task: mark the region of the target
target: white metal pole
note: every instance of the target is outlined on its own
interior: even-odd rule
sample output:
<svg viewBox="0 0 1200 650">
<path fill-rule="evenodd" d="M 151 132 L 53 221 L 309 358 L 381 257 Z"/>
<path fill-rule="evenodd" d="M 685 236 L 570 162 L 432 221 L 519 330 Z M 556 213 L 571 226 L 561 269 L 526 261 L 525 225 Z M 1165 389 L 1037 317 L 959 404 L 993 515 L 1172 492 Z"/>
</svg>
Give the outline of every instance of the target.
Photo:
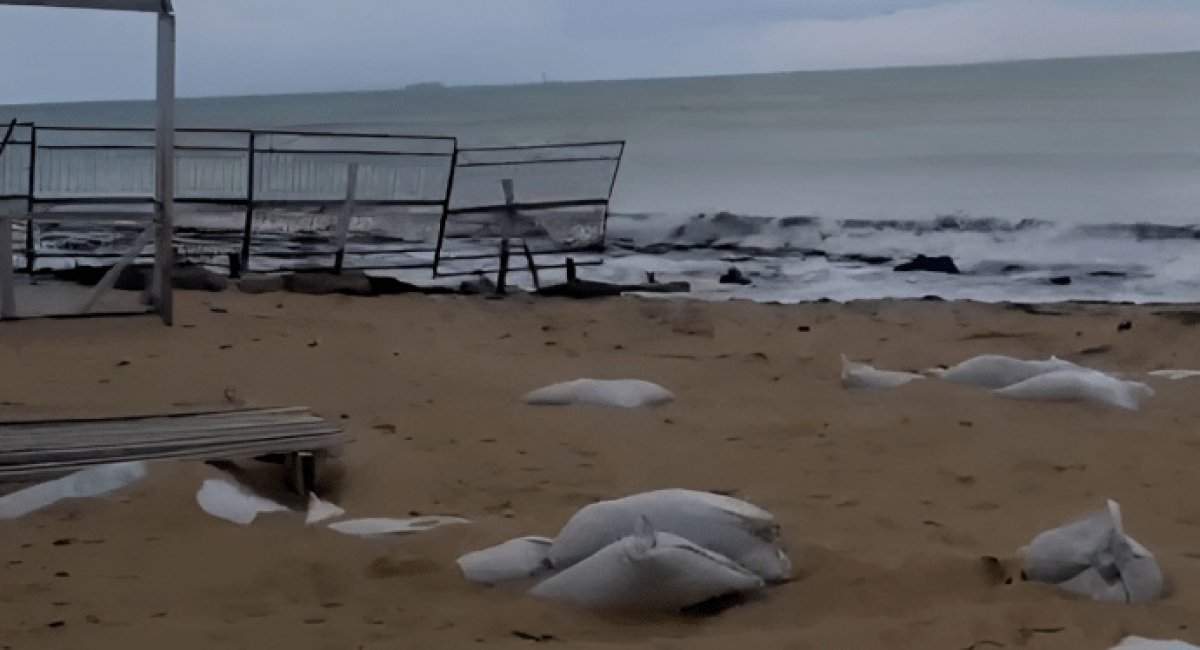
<svg viewBox="0 0 1200 650">
<path fill-rule="evenodd" d="M 163 10 L 158 17 L 157 64 L 157 98 L 158 114 L 156 130 L 156 181 L 157 215 L 154 291 L 158 313 L 167 326 L 173 323 L 172 271 L 174 265 L 173 252 L 175 147 L 175 68 L 176 24 L 174 15 Z"/>
</svg>

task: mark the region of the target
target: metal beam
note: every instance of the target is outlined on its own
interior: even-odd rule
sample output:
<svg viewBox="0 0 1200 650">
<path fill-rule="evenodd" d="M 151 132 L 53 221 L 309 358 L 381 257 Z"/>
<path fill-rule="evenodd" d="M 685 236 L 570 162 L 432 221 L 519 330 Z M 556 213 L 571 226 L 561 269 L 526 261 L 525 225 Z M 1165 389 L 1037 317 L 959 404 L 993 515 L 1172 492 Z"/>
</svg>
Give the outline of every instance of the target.
<svg viewBox="0 0 1200 650">
<path fill-rule="evenodd" d="M 158 115 L 156 129 L 156 197 L 157 203 L 156 246 L 153 288 L 156 308 L 164 324 L 171 325 L 173 320 L 172 272 L 174 265 L 173 236 L 174 230 L 175 154 L 175 73 L 176 24 L 174 15 L 163 12 L 158 19 L 157 58 L 157 93 Z"/>
<path fill-rule="evenodd" d="M 0 5 L 37 6 L 51 7 L 124 11 L 162 13 L 173 13 L 170 0 L 0 0 Z"/>
</svg>

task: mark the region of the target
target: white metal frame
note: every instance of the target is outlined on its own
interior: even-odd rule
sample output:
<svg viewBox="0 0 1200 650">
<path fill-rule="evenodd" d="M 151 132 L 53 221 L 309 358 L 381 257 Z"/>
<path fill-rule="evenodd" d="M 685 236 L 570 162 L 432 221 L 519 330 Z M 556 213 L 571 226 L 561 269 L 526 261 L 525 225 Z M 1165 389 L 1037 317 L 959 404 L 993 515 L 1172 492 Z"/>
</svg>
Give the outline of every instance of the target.
<svg viewBox="0 0 1200 650">
<path fill-rule="evenodd" d="M 157 28 L 157 83 L 156 88 L 157 110 L 155 168 L 156 172 L 155 195 L 155 261 L 153 294 L 156 309 L 165 324 L 173 323 L 173 309 L 171 273 L 174 264 L 172 242 L 174 226 L 175 77 L 176 23 L 172 0 L 0 0 L 0 5 L 17 5 L 155 13 L 158 17 Z M 13 281 L 11 269 L 11 245 L 3 248 L 3 256 L 9 258 L 10 265 L 0 265 L 0 296 L 9 297 Z M 0 244 L 4 244 L 4 237 L 0 234 Z M 8 232 L 11 239 L 11 225 Z"/>
</svg>

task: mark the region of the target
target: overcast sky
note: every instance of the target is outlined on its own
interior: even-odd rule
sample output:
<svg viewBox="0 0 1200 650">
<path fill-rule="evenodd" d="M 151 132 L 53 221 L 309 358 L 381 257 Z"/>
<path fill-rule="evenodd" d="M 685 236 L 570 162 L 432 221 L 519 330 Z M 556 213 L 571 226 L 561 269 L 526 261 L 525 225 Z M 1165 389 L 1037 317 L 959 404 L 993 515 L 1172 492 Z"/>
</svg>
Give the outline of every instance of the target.
<svg viewBox="0 0 1200 650">
<path fill-rule="evenodd" d="M 396 88 L 415 82 L 438 81 L 450 84 L 500 84 L 555 80 L 580 80 L 934 64 L 1064 56 L 1200 50 L 1200 0 L 175 0 L 179 21 L 179 93 L 186 96 Z M 142 97 L 153 95 L 153 17 L 88 11 L 0 6 L 0 104 Z"/>
</svg>

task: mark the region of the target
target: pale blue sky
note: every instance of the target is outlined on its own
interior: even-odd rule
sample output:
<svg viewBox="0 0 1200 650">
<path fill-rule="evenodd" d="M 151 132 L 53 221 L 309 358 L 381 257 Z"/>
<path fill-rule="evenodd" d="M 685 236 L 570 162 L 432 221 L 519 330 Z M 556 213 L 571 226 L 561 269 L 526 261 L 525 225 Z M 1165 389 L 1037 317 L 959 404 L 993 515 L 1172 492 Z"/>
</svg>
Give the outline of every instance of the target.
<svg viewBox="0 0 1200 650">
<path fill-rule="evenodd" d="M 208 95 L 395 88 L 422 81 L 462 84 L 523 83 L 542 79 L 578 80 L 935 64 L 1043 57 L 1200 50 L 1200 0 L 175 0 L 179 18 L 179 94 Z M 153 91 L 153 17 L 39 8 L 0 7 L 0 104 L 49 101 L 149 97 Z"/>
</svg>

